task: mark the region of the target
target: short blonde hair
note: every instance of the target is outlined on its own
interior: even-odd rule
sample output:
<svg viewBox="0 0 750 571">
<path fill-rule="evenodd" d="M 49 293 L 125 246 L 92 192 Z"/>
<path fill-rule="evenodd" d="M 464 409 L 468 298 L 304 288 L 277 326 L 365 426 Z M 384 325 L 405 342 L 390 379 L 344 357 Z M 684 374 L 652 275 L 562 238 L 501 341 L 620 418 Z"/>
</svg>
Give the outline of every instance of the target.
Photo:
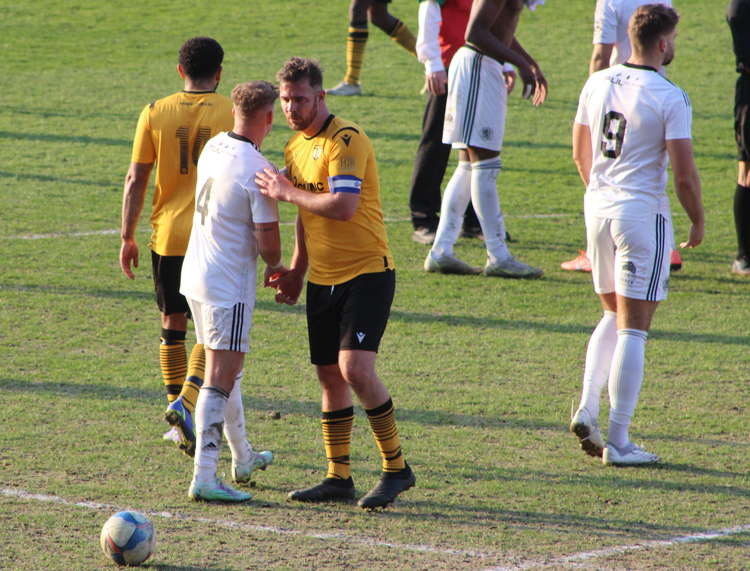
<svg viewBox="0 0 750 571">
<path fill-rule="evenodd" d="M 234 105 L 243 116 L 248 116 L 265 107 L 273 104 L 278 97 L 278 88 L 269 82 L 263 81 L 253 81 L 251 82 L 241 83 L 234 87 L 231 94 L 231 98 Z"/>
</svg>

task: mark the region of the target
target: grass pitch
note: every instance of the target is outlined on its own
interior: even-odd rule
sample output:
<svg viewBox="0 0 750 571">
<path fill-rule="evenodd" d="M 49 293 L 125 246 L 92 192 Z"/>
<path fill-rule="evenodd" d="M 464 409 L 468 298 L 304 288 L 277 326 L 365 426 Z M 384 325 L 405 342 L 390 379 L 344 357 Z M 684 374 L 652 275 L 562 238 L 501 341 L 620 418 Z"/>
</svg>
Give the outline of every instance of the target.
<svg viewBox="0 0 750 571">
<path fill-rule="evenodd" d="M 244 506 L 198 505 L 186 498 L 192 463 L 161 441 L 163 402 L 157 350 L 159 327 L 147 262 L 132 283 L 121 275 L 117 261 L 121 190 L 138 113 L 144 104 L 181 88 L 175 69 L 178 45 L 192 35 L 214 35 L 227 51 L 221 93 L 240 81 L 271 78 L 289 55 L 312 56 L 323 62 L 329 87 L 343 75 L 347 2 L 275 1 L 170 4 L 74 2 L 0 3 L 4 81 L 0 120 L 0 211 L 0 349 L 3 356 L 0 368 L 0 569 L 109 569 L 98 547 L 98 530 L 113 510 L 125 507 L 150 512 L 158 533 L 157 552 L 147 565 L 154 569 L 355 568 L 371 569 L 540 568 L 746 568 L 750 515 L 746 282 L 728 273 L 735 245 L 731 206 L 736 174 L 731 113 L 735 73 L 723 2 L 682 1 L 677 55 L 669 77 L 687 90 L 693 102 L 695 147 L 704 187 L 708 231 L 702 247 L 684 254 L 685 268 L 672 277 L 670 297 L 657 312 L 647 351 L 646 379 L 633 426 L 634 438 L 664 458 L 660 466 L 644 469 L 608 469 L 584 455 L 566 429 L 572 400 L 578 397 L 586 341 L 600 314 L 588 276 L 559 271 L 559 263 L 583 247 L 582 189 L 570 157 L 570 128 L 589 60 L 593 1 L 553 2 L 522 17 L 519 37 L 547 73 L 551 97 L 540 110 L 512 95 L 499 189 L 516 256 L 545 270 L 545 278 L 533 282 L 427 275 L 420 269 L 427 249 L 412 242 L 406 197 L 423 110 L 421 66 L 380 32 L 372 28 L 362 78 L 366 96 L 329 99 L 332 111 L 357 122 L 371 135 L 378 157 L 389 236 L 398 267 L 398 289 L 378 368 L 394 397 L 405 451 L 419 482 L 388 512 L 368 515 L 355 506 L 310 506 L 285 503 L 287 491 L 320 479 L 324 464 L 319 425 L 319 390 L 307 356 L 304 311 L 275 305 L 268 290 L 259 294 L 244 390 L 249 430 L 256 447 L 275 450 L 276 464 L 257 476 L 254 501 Z M 377 480 L 378 460 L 363 413 L 357 412 L 352 461 L 355 481 L 362 492 Z M 289 133 L 280 111 L 264 152 L 277 162 Z M 458 244 L 459 256 L 478 265 L 485 259 L 482 243 L 466 240 Z M 393 2 L 390 9 L 416 32 L 416 3 Z M 673 200 L 677 241 L 685 235 L 688 222 Z M 139 243 L 145 253 L 148 233 L 145 213 Z M 289 223 L 282 232 L 288 252 L 293 231 Z M 282 207 L 283 221 L 292 222 L 294 210 Z"/>
</svg>

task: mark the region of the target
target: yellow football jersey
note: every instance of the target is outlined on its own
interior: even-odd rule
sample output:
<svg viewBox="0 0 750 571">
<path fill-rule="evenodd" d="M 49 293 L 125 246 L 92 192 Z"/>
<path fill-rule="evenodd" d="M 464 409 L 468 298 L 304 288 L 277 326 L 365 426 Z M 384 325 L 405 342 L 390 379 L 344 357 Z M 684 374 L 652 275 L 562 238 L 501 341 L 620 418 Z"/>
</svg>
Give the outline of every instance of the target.
<svg viewBox="0 0 750 571">
<path fill-rule="evenodd" d="M 233 124 L 231 99 L 214 92 L 194 92 L 182 91 L 156 101 L 145 107 L 140 115 L 135 135 L 131 161 L 141 163 L 155 163 L 155 184 L 152 203 L 151 223 L 152 231 L 150 248 L 162 256 L 184 256 L 187 247 L 193 216 L 197 161 L 204 144 L 219 132 L 231 130 Z"/>
<path fill-rule="evenodd" d="M 361 274 L 381 272 L 395 267 L 388 244 L 379 193 L 378 173 L 373 147 L 368 137 L 358 125 L 331 115 L 318 133 L 310 139 L 299 132 L 289 140 L 285 149 L 285 161 L 289 178 L 295 186 L 310 192 L 350 192 L 359 194 L 360 200 L 354 216 L 348 222 L 322 217 L 300 207 L 300 214 L 304 228 L 304 237 L 309 259 L 309 281 L 319 285 L 335 285 L 348 281 Z"/>
</svg>

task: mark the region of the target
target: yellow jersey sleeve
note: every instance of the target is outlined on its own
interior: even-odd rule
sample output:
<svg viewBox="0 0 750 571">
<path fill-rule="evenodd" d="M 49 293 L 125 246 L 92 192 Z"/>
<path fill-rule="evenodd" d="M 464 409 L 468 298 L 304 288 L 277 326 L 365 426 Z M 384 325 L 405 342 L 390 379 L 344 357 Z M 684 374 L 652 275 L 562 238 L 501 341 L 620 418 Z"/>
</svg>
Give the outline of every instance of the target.
<svg viewBox="0 0 750 571">
<path fill-rule="evenodd" d="M 135 133 L 131 159 L 131 162 L 140 163 L 153 164 L 156 160 L 156 152 L 150 130 L 149 114 L 150 105 L 146 105 L 140 114 Z"/>
<path fill-rule="evenodd" d="M 361 187 L 367 173 L 368 160 L 372 160 L 370 156 L 371 152 L 371 145 L 369 139 L 353 126 L 344 126 L 336 131 L 331 138 L 328 156 L 328 181 L 329 191 L 333 193 L 342 192 L 361 194 Z"/>
</svg>

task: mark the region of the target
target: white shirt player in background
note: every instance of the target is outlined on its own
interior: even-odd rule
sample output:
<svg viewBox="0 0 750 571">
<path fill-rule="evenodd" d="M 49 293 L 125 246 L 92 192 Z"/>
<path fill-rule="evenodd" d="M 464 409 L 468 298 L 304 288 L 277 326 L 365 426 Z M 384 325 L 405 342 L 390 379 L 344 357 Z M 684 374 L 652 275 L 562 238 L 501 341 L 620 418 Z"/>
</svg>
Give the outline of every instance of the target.
<svg viewBox="0 0 750 571">
<path fill-rule="evenodd" d="M 272 127 L 274 103 L 278 96 L 278 89 L 265 81 L 238 84 L 232 92 L 234 122 L 233 131 L 219 134 L 207 143 L 197 165 L 196 203 L 190 239 L 183 266 L 180 292 L 187 298 L 194 320 L 197 339 L 206 346 L 206 379 L 199 393 L 195 411 L 196 447 L 193 478 L 188 495 L 195 500 L 234 502 L 249 500 L 251 495 L 228 486 L 216 477 L 222 427 L 232 453 L 232 477 L 235 482 L 248 482 L 255 468 L 263 469 L 272 462 L 273 456 L 269 451 L 255 452 L 246 437 L 244 413 L 240 390 L 244 357 L 249 348 L 248 339 L 255 299 L 256 263 L 258 255 L 267 263 L 266 277 L 282 269 L 277 203 L 260 194 L 254 181 L 256 172 L 272 166 L 259 151 L 259 146 Z"/>
<path fill-rule="evenodd" d="M 449 68 L 447 98 L 442 141 L 458 149 L 458 165 L 444 192 L 438 227 L 433 245 L 424 262 L 425 272 L 472 274 L 510 278 L 537 278 L 543 276 L 543 271 L 515 259 L 507 248 L 505 227 L 496 185 L 501 168 L 500 152 L 503 144 L 507 103 L 507 90 L 503 76 L 503 63 L 511 63 L 516 67 L 523 83 L 523 96 L 537 106 L 543 104 L 547 94 L 547 82 L 537 62 L 523 48 L 515 35 L 523 6 L 533 10 L 539 2 L 532 0 L 473 0 L 465 37 L 466 42 L 455 54 Z M 470 199 L 480 222 L 487 252 L 487 259 L 484 269 L 471 265 L 455 257 L 453 249 L 460 233 L 462 218 Z"/>
<path fill-rule="evenodd" d="M 616 64 L 625 63 L 631 55 L 631 45 L 627 32 L 629 19 L 638 7 L 650 2 L 642 0 L 597 0 L 596 4 L 594 20 L 593 50 L 589 67 L 589 74 L 596 72 Z M 659 0 L 657 3 L 672 7 L 671 0 Z"/>
<path fill-rule="evenodd" d="M 589 75 L 614 65 L 625 63 L 631 54 L 631 46 L 627 31 L 629 19 L 639 6 L 649 3 L 649 0 L 597 0 L 594 17 L 593 47 L 589 67 Z M 568 261 L 561 263 L 561 269 L 571 271 L 591 271 L 590 261 L 585 251 L 581 250 L 578 256 Z M 678 250 L 673 250 L 671 269 L 675 271 L 681 269 L 682 261 Z M 657 2 L 672 7 L 672 0 L 661 0 Z M 662 65 L 660 71 L 664 70 Z"/>
<path fill-rule="evenodd" d="M 578 436 L 582 449 L 592 456 L 601 456 L 605 464 L 626 465 L 646 464 L 658 461 L 658 457 L 632 444 L 628 429 L 638 398 L 643 378 L 645 346 L 650 323 L 659 301 L 666 299 L 672 231 L 669 201 L 666 194 L 667 166 L 671 160 L 676 193 L 691 222 L 688 238 L 680 246 L 693 248 L 703 241 L 704 223 L 700 181 L 693 157 L 691 134 L 692 111 L 687 94 L 656 71 L 672 60 L 678 17 L 672 8 L 657 4 L 640 6 L 631 18 L 628 30 L 634 51 L 627 62 L 592 74 L 583 88 L 573 129 L 573 158 L 586 188 L 585 209 L 588 244 L 595 292 L 599 295 L 604 313 L 588 344 L 581 402 L 569 428 Z M 610 400 L 609 426 L 606 446 L 598 428 L 600 395 L 607 380 Z"/>
</svg>

